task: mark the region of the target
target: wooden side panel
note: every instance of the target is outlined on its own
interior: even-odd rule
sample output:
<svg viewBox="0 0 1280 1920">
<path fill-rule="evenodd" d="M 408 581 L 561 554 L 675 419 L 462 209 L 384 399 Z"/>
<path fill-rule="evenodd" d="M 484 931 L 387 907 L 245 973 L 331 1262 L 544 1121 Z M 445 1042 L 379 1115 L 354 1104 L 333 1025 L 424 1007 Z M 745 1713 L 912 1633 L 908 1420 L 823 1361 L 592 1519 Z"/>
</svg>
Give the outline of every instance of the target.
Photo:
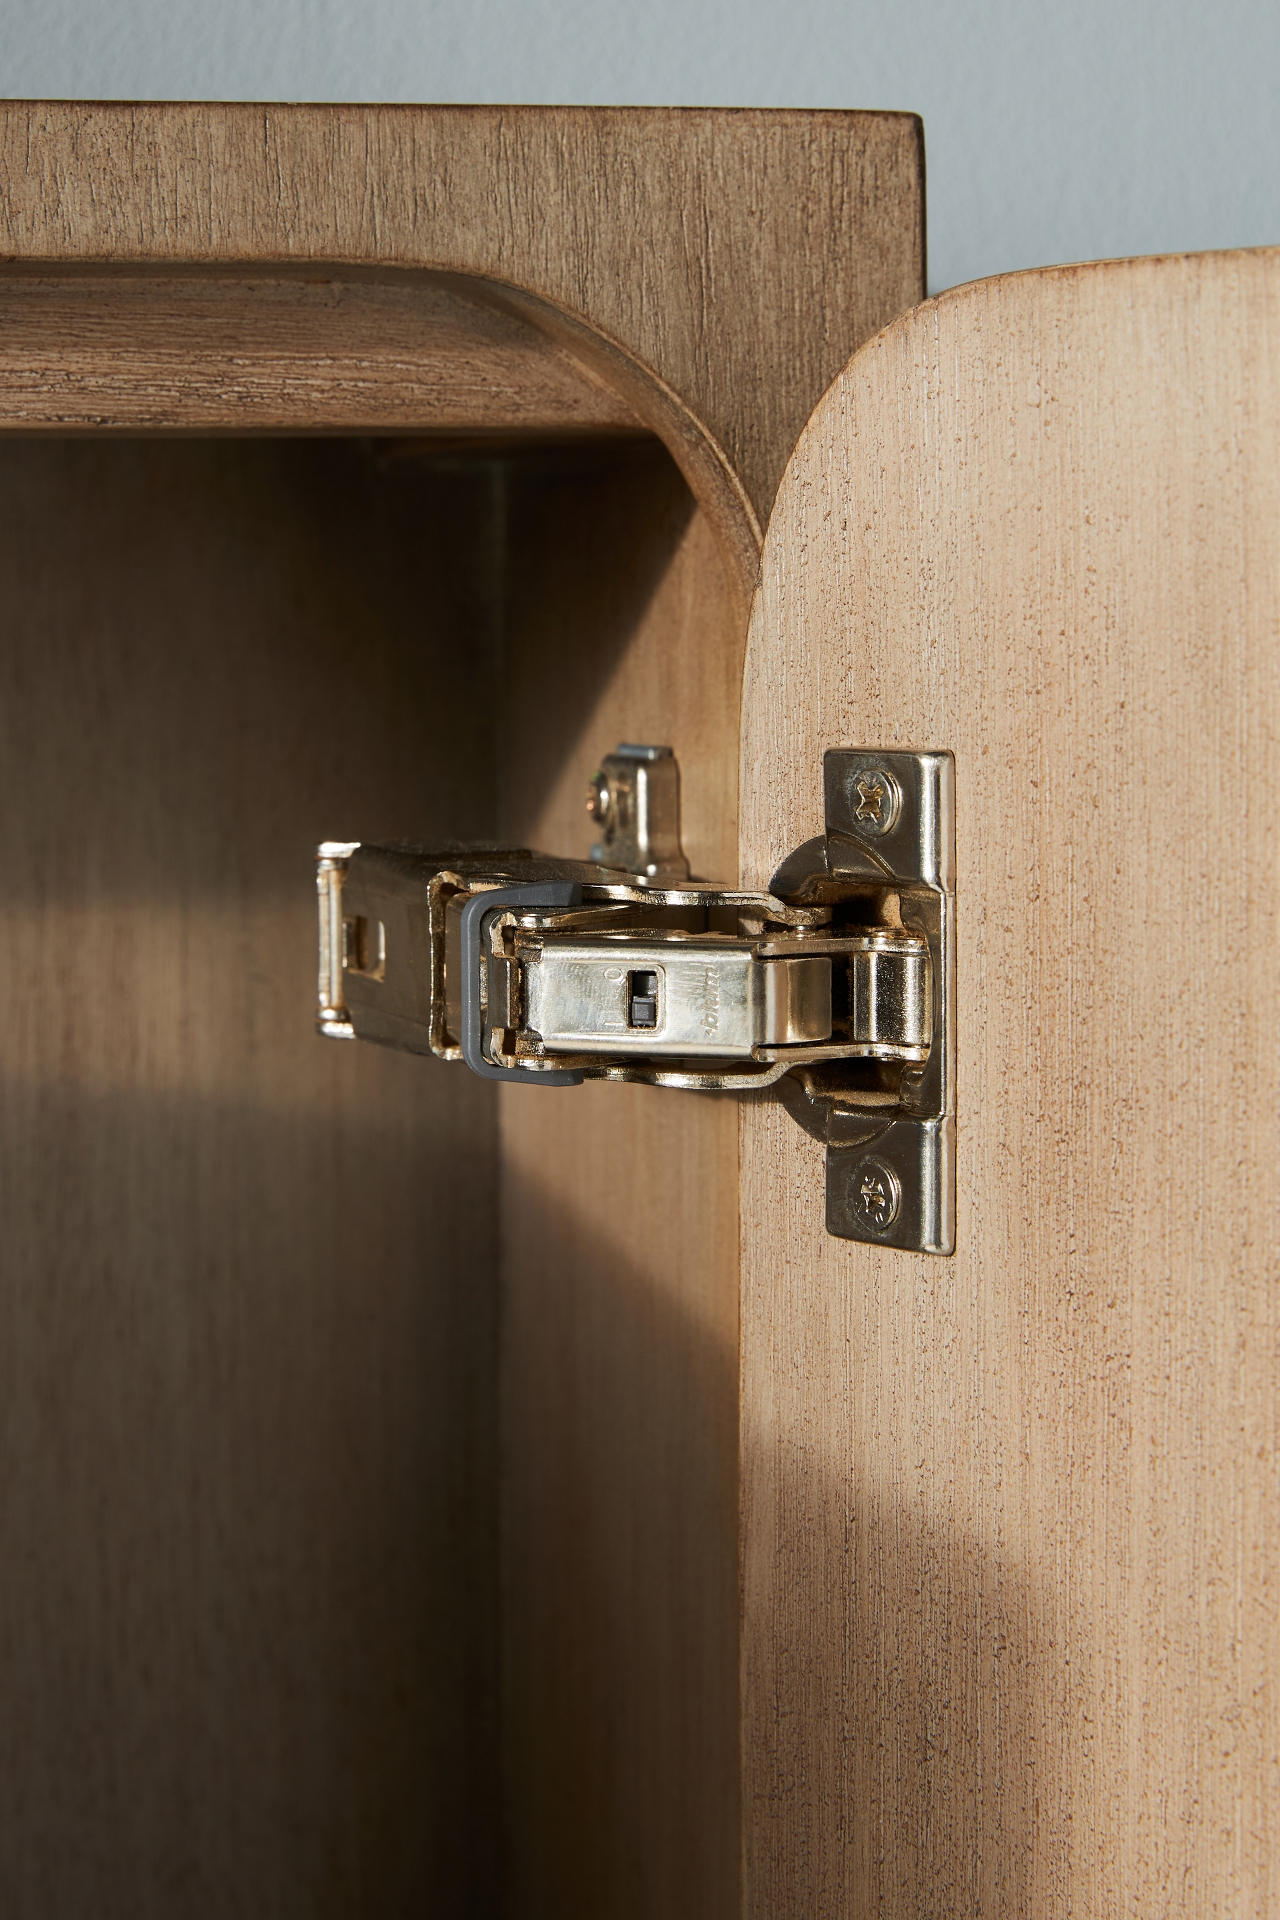
<svg viewBox="0 0 1280 1920">
<path fill-rule="evenodd" d="M 469 672 L 497 655 L 489 476 L 382 474 L 359 443 L 9 442 L 0 447 L 0 792 L 5 831 L 0 1048 L 0 1429 L 5 1467 L 0 1512 L 0 1908 L 11 1915 L 216 1916 L 245 1909 L 287 1917 L 491 1912 L 496 1895 L 495 1113 L 490 1089 L 444 1065 L 316 1037 L 313 848 L 318 837 L 492 831 L 492 788 Z"/>
<path fill-rule="evenodd" d="M 732 1102 L 640 1087 L 588 1085 L 571 1091 L 502 1089 L 503 1269 L 504 1758 L 511 1875 L 507 1908 L 525 1920 L 599 1916 L 728 1920 L 738 1912 L 737 1625 L 737 1130 Z M 668 456 L 656 446 L 518 472 L 509 495 L 511 557 L 505 690 L 513 717 L 501 763 L 503 823 L 518 838 L 584 856 L 591 837 L 584 792 L 601 755 L 623 739 L 669 742 L 681 760 L 685 848 L 699 874 L 733 872 L 741 643 L 732 597 L 708 526 Z"/>
<path fill-rule="evenodd" d="M 854 359 L 806 431 L 771 525 L 749 649 L 743 758 L 743 867 L 753 881 L 820 825 L 820 756 L 825 746 L 880 742 L 955 750 L 959 809 L 959 1250 L 946 1262 L 839 1243 L 822 1232 L 822 1151 L 775 1109 L 744 1113 L 743 1495 L 748 1912 L 754 1916 L 1270 1915 L 1280 1902 L 1280 1495 L 1276 1459 L 1280 1004 L 1276 965 L 1280 720 L 1280 256 L 1264 253 L 1122 263 L 1007 278 L 956 291 L 894 325 Z"/>
</svg>

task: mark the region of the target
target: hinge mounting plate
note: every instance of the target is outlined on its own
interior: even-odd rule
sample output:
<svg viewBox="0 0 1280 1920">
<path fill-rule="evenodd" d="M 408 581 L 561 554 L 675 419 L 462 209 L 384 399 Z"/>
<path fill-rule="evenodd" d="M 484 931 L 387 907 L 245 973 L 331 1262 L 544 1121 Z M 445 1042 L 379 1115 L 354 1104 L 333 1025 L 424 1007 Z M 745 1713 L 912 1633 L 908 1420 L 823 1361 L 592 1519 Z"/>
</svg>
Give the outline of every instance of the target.
<svg viewBox="0 0 1280 1920">
<path fill-rule="evenodd" d="M 933 980 L 932 1029 L 926 1062 L 903 1067 L 895 1107 L 880 1115 L 838 1092 L 822 1103 L 826 1147 L 826 1222 L 831 1234 L 891 1247 L 949 1255 L 955 1247 L 955 784 L 953 755 L 943 752 L 835 750 L 824 756 L 825 862 L 832 879 L 891 887 L 897 894 L 896 916 L 927 939 Z"/>
</svg>

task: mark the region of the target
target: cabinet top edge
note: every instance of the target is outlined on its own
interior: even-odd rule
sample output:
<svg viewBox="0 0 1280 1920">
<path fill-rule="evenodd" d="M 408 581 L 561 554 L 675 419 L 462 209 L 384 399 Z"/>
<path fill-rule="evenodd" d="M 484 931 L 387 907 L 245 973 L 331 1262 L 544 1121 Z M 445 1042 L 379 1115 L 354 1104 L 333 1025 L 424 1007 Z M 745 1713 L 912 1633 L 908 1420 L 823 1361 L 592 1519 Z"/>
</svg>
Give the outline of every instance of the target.
<svg viewBox="0 0 1280 1920">
<path fill-rule="evenodd" d="M 377 117 L 401 119 L 523 121 L 531 123 L 569 120 L 589 124 L 716 124 L 778 128 L 862 127 L 872 122 L 922 124 L 921 115 L 912 109 L 826 108 L 685 105 L 673 106 L 489 103 L 452 103 L 361 101 L 283 101 L 268 99 L 229 102 L 192 99 L 100 98 L 91 96 L 0 96 L 0 116 L 82 115 L 131 121 L 139 116 L 182 119 L 197 115 L 208 120 L 243 121 L 266 115 L 294 120 Z"/>
</svg>

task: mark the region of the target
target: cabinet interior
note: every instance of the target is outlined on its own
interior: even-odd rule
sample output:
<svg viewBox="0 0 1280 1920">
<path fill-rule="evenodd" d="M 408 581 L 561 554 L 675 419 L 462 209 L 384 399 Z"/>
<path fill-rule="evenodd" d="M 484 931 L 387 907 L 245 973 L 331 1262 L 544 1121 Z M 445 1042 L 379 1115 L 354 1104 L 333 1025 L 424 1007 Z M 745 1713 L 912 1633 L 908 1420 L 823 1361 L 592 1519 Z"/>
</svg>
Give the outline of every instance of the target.
<svg viewBox="0 0 1280 1920">
<path fill-rule="evenodd" d="M 203 1913 L 253 1887 L 262 1912 L 491 1914 L 729 1913 L 736 1890 L 737 1120 L 731 1101 L 629 1086 L 500 1092 L 453 1065 L 315 1037 L 313 846 L 322 838 L 498 839 L 582 857 L 590 835 L 582 796 L 597 758 L 623 738 L 670 742 L 682 765 L 685 845 L 697 874 L 734 876 L 741 621 L 708 524 L 662 442 L 638 426 L 457 420 L 393 434 L 49 433 L 0 440 L 6 868 L 3 1142 L 10 1500 L 4 1510 L 6 1696 L 24 1764 L 12 1787 L 33 1896 L 49 1911 L 161 1912 L 177 1887 Z"/>
</svg>

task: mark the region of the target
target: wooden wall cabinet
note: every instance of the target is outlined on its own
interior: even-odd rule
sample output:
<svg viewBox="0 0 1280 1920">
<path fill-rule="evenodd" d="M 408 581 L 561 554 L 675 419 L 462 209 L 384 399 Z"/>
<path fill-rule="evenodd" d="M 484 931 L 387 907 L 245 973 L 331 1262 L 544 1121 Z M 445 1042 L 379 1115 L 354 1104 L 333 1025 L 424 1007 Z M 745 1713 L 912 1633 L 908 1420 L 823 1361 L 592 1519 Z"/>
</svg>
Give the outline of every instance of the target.
<svg viewBox="0 0 1280 1920">
<path fill-rule="evenodd" d="M 910 115 L 19 105 L 0 129 L 4 811 L 7 840 L 3 1335 L 6 1434 L 0 1696 L 6 1743 L 0 1906 L 10 1915 L 728 1915 L 738 1907 L 737 1114 L 732 1104 L 600 1086 L 549 1109 L 440 1065 L 315 1037 L 313 846 L 324 837 L 501 839 L 586 854 L 586 779 L 619 738 L 670 740 L 683 766 L 685 842 L 698 872 L 735 872 L 742 654 L 763 526 L 789 453 L 813 406 L 857 345 L 923 293 L 921 128 Z"/>
<path fill-rule="evenodd" d="M 509 109 L 22 106 L 0 128 L 4 811 L 3 1404 L 0 1899 L 10 1913 L 726 1917 L 1269 1913 L 1275 1904 L 1277 1734 L 1275 813 L 1280 680 L 1279 255 L 1109 263 L 923 295 L 922 131 L 912 115 Z M 670 741 L 683 769 L 685 846 L 697 873 L 756 884 L 821 824 L 821 753 L 834 745 L 948 747 L 958 770 L 959 1082 L 958 1252 L 945 1260 L 834 1241 L 822 1231 L 823 1150 L 777 1106 L 630 1086 L 498 1090 L 442 1063 L 316 1039 L 310 851 L 320 838 L 494 838 L 585 854 L 587 775 L 619 738 Z"/>
</svg>

